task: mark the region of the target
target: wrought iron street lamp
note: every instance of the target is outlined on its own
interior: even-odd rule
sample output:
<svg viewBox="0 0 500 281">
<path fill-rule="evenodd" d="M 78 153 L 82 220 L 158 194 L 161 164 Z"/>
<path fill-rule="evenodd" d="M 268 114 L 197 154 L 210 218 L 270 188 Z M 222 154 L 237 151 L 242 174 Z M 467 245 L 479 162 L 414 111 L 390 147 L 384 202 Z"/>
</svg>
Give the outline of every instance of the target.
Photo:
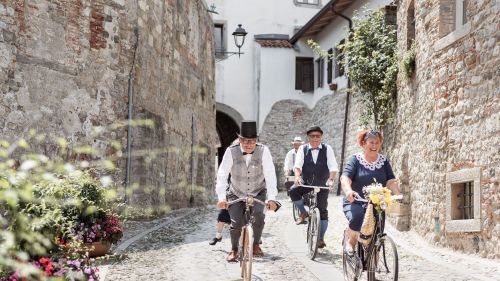
<svg viewBox="0 0 500 281">
<path fill-rule="evenodd" d="M 238 24 L 238 27 L 232 34 L 234 37 L 235 44 L 238 48 L 238 52 L 239 58 L 242 53 L 241 54 L 240 50 L 243 45 L 245 40 L 245 35 L 246 37 L 247 33 L 242 27 L 242 24 Z"/>
<path fill-rule="evenodd" d="M 244 44 L 247 33 L 243 27 L 242 29 L 242 24 L 238 24 L 238 26 L 234 32 L 232 34 L 234 38 L 234 42 L 237 48 L 238 48 L 238 52 L 216 51 L 215 50 L 216 56 L 224 55 L 223 56 L 222 58 L 219 57 L 218 61 L 224 60 L 225 59 L 232 55 L 238 54 L 240 58 L 241 54 L 245 54 L 241 52 L 241 49 Z"/>
</svg>

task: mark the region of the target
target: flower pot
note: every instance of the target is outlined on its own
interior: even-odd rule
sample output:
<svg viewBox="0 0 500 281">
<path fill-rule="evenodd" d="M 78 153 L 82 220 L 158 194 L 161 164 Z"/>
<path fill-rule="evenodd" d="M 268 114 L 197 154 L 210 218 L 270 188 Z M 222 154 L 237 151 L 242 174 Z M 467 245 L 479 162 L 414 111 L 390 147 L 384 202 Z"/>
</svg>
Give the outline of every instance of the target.
<svg viewBox="0 0 500 281">
<path fill-rule="evenodd" d="M 82 248 L 82 252 L 87 252 L 88 250 L 89 256 L 90 257 L 98 257 L 106 255 L 109 250 L 110 249 L 112 244 L 106 241 L 98 241 L 100 242 L 96 242 L 83 244 Z"/>
<path fill-rule="evenodd" d="M 336 91 L 337 89 L 337 84 L 336 83 L 333 83 L 329 84 L 329 89 L 333 91 Z"/>
</svg>

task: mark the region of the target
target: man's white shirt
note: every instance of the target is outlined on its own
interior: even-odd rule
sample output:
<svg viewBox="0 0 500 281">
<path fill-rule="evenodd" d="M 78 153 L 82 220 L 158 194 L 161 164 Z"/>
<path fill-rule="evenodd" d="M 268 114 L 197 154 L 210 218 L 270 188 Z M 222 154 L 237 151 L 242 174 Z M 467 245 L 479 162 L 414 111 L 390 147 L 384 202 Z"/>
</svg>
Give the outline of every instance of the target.
<svg viewBox="0 0 500 281">
<path fill-rule="evenodd" d="M 295 157 L 293 156 L 296 156 L 296 152 L 294 148 L 287 152 L 284 163 L 284 168 L 282 169 L 286 172 L 290 171 L 294 169 L 294 161 Z"/>
<path fill-rule="evenodd" d="M 327 161 L 329 172 L 338 172 L 338 166 L 333 150 L 331 146 L 327 144 L 325 144 L 325 145 L 327 149 Z M 308 151 L 311 147 L 309 143 L 300 146 L 297 152 L 294 168 L 297 168 L 301 170 L 304 162 L 304 146 L 308 147 L 307 148 L 306 151 Z M 314 163 L 316 163 L 319 154 L 319 150 L 311 150 L 311 152 Z M 319 146 L 320 150 L 322 148 L 322 144 L 320 144 Z"/>
<path fill-rule="evenodd" d="M 267 199 L 275 201 L 278 193 L 277 186 L 277 181 L 275 172 L 275 168 L 273 162 L 271 154 L 267 146 L 264 145 L 262 160 L 263 171 L 266 184 L 267 194 Z M 233 160 L 232 153 L 230 148 L 227 148 L 222 160 L 221 164 L 219 167 L 217 175 L 216 191 L 219 200 L 226 199 L 226 190 L 228 177 L 230 173 L 233 164 Z M 251 160 L 252 154 L 248 154 L 243 156 L 245 158 L 247 167 Z M 240 150 L 243 152 L 240 146 Z"/>
</svg>

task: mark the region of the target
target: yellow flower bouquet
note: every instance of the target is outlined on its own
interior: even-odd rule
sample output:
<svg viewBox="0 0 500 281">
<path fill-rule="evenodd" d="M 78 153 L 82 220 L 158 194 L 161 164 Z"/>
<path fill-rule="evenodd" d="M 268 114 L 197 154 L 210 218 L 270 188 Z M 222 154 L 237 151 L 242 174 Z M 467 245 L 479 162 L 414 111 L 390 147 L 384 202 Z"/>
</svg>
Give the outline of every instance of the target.
<svg viewBox="0 0 500 281">
<path fill-rule="evenodd" d="M 376 181 L 369 186 L 365 186 L 364 189 L 363 189 L 367 196 L 370 200 L 379 213 L 383 210 L 386 210 L 392 203 L 393 199 L 391 195 L 392 194 L 391 190 L 386 187 L 383 187 L 382 184 L 378 183 Z"/>
</svg>

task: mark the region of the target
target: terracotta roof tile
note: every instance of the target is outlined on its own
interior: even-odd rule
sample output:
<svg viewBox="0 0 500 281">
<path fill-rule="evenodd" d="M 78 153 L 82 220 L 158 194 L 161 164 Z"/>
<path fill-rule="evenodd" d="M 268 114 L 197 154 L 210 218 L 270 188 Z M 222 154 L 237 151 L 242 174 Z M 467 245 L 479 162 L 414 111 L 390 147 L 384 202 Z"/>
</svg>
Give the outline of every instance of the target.
<svg viewBox="0 0 500 281">
<path fill-rule="evenodd" d="M 288 40 L 279 39 L 277 40 L 257 40 L 255 41 L 263 47 L 280 48 L 293 48 L 293 47 L 289 42 Z"/>
</svg>

